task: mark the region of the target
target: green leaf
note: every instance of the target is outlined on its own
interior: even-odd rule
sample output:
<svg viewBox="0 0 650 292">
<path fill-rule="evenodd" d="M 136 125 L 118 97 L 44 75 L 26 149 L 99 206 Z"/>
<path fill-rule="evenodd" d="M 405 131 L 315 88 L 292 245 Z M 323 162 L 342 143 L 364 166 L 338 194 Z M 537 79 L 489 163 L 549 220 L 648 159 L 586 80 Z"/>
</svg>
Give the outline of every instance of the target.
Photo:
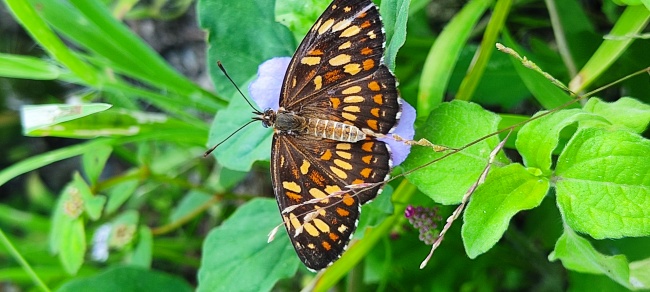
<svg viewBox="0 0 650 292">
<path fill-rule="evenodd" d="M 34 80 L 53 80 L 59 78 L 64 72 L 61 68 L 50 62 L 47 62 L 38 58 L 27 56 L 22 56 L 7 54 L 0 54 L 0 76 L 11 78 L 18 78 Z"/>
<path fill-rule="evenodd" d="M 237 1 L 223 0 L 203 0 L 198 3 L 198 13 L 201 27 L 208 31 L 208 57 L 207 61 L 212 79 L 215 84 L 215 89 L 221 96 L 230 97 L 236 95 L 236 90 L 216 66 L 218 61 L 222 61 L 235 83 L 241 87 L 256 74 L 258 66 L 263 62 L 273 57 L 282 56 L 291 56 L 296 47 L 296 42 L 291 32 L 283 25 L 277 22 L 275 18 L 275 1 L 271 0 Z"/>
<path fill-rule="evenodd" d="M 419 81 L 419 87 L 417 107 L 418 117 L 422 117 L 428 115 L 433 108 L 443 101 L 447 86 L 452 72 L 458 58 L 477 23 L 488 9 L 494 1 L 492 0 L 474 0 L 469 2 L 462 9 L 446 26 L 429 51 L 425 62 L 423 66 L 421 77 Z"/>
<path fill-rule="evenodd" d="M 547 178 L 537 176 L 529 171 L 519 164 L 512 164 L 501 168 L 493 169 L 484 182 L 474 193 L 464 213 L 464 223 L 462 227 L 463 242 L 468 255 L 472 259 L 492 248 L 500 239 L 506 230 L 512 217 L 522 210 L 528 210 L 539 206 L 549 189 L 549 182 Z"/>
<path fill-rule="evenodd" d="M 628 48 L 635 38 L 625 38 L 621 39 L 606 39 L 591 56 L 585 65 L 569 84 L 569 88 L 574 92 L 581 92 L 599 78 Z M 628 6 L 621 15 L 614 26 L 610 31 L 610 35 L 616 36 L 637 35 L 646 27 L 650 18 L 650 12 L 645 6 Z"/>
<path fill-rule="evenodd" d="M 153 253 L 153 237 L 150 229 L 146 226 L 140 226 L 138 233 L 138 242 L 133 251 L 131 255 L 130 261 L 129 261 L 131 265 L 137 266 L 145 268 L 149 268 L 151 265 Z"/>
<path fill-rule="evenodd" d="M 534 120 L 524 125 L 518 133 L 515 145 L 522 157 L 526 167 L 531 167 L 538 168 L 544 173 L 548 175 L 552 172 L 552 155 L 562 140 L 565 141 L 568 139 L 563 139 L 567 135 L 562 131 L 569 126 L 577 122 L 585 123 L 587 121 L 595 123 L 609 124 L 605 119 L 594 114 L 587 113 L 579 109 L 571 109 L 567 110 L 562 110 Z M 532 117 L 535 118 L 547 112 L 540 112 Z"/>
<path fill-rule="evenodd" d="M 610 238 L 618 238 L 626 236 L 650 236 L 650 210 L 647 203 L 650 199 L 650 141 L 628 131 L 587 128 L 576 133 L 558 159 L 556 170 L 557 180 L 556 184 L 558 205 L 566 223 L 574 230 L 586 233 L 597 239 Z"/>
<path fill-rule="evenodd" d="M 262 127 L 261 123 L 254 123 L 244 128 L 228 139 L 213 152 L 217 160 L 223 167 L 237 171 L 249 171 L 254 161 L 269 161 L 272 137 L 273 131 Z M 227 108 L 217 113 L 216 117 L 212 125 L 208 142 L 209 146 L 215 145 L 225 139 L 229 135 L 233 133 L 241 126 L 250 121 L 252 115 L 242 113 L 250 112 L 250 108 L 243 99 L 239 98 L 231 101 Z"/>
<path fill-rule="evenodd" d="M 274 241 L 267 243 L 267 235 L 270 231 L 281 223 L 276 201 L 267 199 L 255 199 L 238 208 L 236 212 L 221 225 L 210 232 L 204 242 L 201 267 L 198 276 L 198 291 L 269 291 L 277 281 L 294 275 L 300 263 L 282 225 L 279 230 Z"/>
<path fill-rule="evenodd" d="M 39 105 L 26 105 L 21 108 L 21 122 L 24 135 L 34 135 L 33 132 L 39 129 L 46 129 L 61 123 L 77 119 L 99 112 L 109 109 L 112 105 L 101 103 L 96 103 L 92 104 L 72 105 L 61 104 Z"/>
<path fill-rule="evenodd" d="M 498 136 L 493 136 L 460 152 L 407 175 L 408 180 L 415 185 L 424 193 L 435 201 L 442 204 L 458 204 L 467 190 L 479 177 L 487 163 L 490 152 L 499 144 Z M 435 144 L 455 148 L 461 147 L 482 137 L 496 131 L 500 120 L 498 115 L 484 110 L 476 104 L 460 101 L 454 101 L 442 104 L 432 111 L 425 125 L 417 130 L 416 139 L 425 138 Z M 446 154 L 438 153 L 427 147 L 413 146 L 410 154 L 402 166 L 407 170 L 422 166 Z M 508 159 L 502 154 L 497 154 L 497 163 L 509 163 Z"/>
<path fill-rule="evenodd" d="M 139 213 L 134 210 L 127 210 L 112 220 L 111 225 L 111 232 L 109 238 L 109 242 L 110 246 L 119 249 L 121 249 L 131 244 L 133 241 L 139 219 Z"/>
<path fill-rule="evenodd" d="M 589 241 L 579 236 L 569 228 L 565 228 L 564 233 L 557 242 L 554 250 L 549 256 L 549 260 L 553 261 L 559 259 L 566 268 L 584 273 L 603 274 L 629 289 L 632 288 L 629 281 L 629 267 L 626 257 L 622 255 L 607 256 L 596 251 Z"/>
<path fill-rule="evenodd" d="M 92 185 L 96 184 L 112 151 L 112 147 L 108 145 L 103 145 L 98 147 L 92 151 L 84 154 L 82 157 L 82 163 L 84 172 Z"/>
<path fill-rule="evenodd" d="M 130 179 L 122 182 L 114 186 L 107 190 L 108 201 L 105 208 L 105 213 L 110 214 L 114 213 L 123 203 L 133 195 L 139 184 L 139 181 L 136 179 Z"/>
<path fill-rule="evenodd" d="M 71 191 L 76 191 L 80 195 L 84 205 L 83 206 L 84 210 L 91 220 L 95 220 L 99 219 L 106 199 L 104 196 L 94 195 L 89 187 L 85 181 L 79 173 L 75 173 L 73 178 L 72 187 Z"/>
<path fill-rule="evenodd" d="M 639 261 L 631 262 L 629 266 L 630 270 L 630 283 L 634 286 L 638 288 L 642 288 L 646 289 L 650 288 L 650 258 Z"/>
<path fill-rule="evenodd" d="M 196 190 L 191 190 L 188 194 L 183 197 L 181 201 L 177 205 L 172 212 L 170 216 L 170 221 L 173 222 L 177 221 L 181 218 L 193 212 L 200 206 L 204 204 L 212 199 L 212 195 Z"/>
<path fill-rule="evenodd" d="M 52 216 L 52 223 L 49 238 L 49 243 L 51 252 L 59 255 L 59 259 L 66 272 L 70 274 L 76 274 L 83 263 L 86 249 L 85 232 L 83 220 L 80 216 L 83 211 L 83 205 L 84 203 L 79 190 L 75 182 L 70 182 L 64 189 L 60 196 Z"/>
<path fill-rule="evenodd" d="M 132 136 L 163 132 L 167 135 L 177 137 L 182 136 L 185 143 L 199 145 L 203 145 L 207 131 L 207 126 L 197 126 L 183 122 L 159 113 L 150 113 L 115 108 L 106 111 L 83 117 L 78 116 L 65 122 L 54 124 L 43 125 L 38 128 L 33 130 L 26 134 L 33 136 L 53 136 L 73 138 L 94 138 L 100 136 Z"/>
<path fill-rule="evenodd" d="M 146 291 L 193 291 L 192 287 L 182 279 L 171 275 L 155 271 L 152 271 L 138 267 L 126 266 L 121 267 L 117 266 L 109 269 L 99 274 L 90 277 L 78 279 L 74 279 L 64 284 L 58 291 L 62 292 L 87 291 L 90 289 L 96 292 L 111 292 L 120 291 L 127 292 L 131 291 L 135 292 Z"/>
<path fill-rule="evenodd" d="M 329 4 L 329 1 L 311 0 L 284 0 L 275 2 L 275 17 L 276 21 L 284 25 L 292 32 L 296 40 L 301 40 L 316 21 Z"/>
<path fill-rule="evenodd" d="M 525 66 L 518 60 L 514 58 L 510 58 L 519 76 L 529 90 L 540 104 L 547 109 L 552 109 L 571 101 L 572 99 L 567 93 L 554 84 L 540 73 Z M 507 30 L 504 30 L 503 36 L 505 45 L 513 49 L 523 56 L 534 62 L 538 62 L 532 53 L 526 51 L 515 42 L 510 35 Z M 578 107 L 578 104 L 568 106 L 571 107 Z"/>
<path fill-rule="evenodd" d="M 60 240 L 59 244 L 60 249 L 59 254 L 59 258 L 66 272 L 72 275 L 77 273 L 84 261 L 84 256 L 87 248 L 86 244 L 85 229 L 83 221 L 80 217 L 73 220 L 66 220 L 60 230 L 59 238 Z"/>
<path fill-rule="evenodd" d="M 399 50 L 405 42 L 407 31 L 406 32 L 409 10 L 410 0 L 385 0 L 381 2 L 380 11 L 382 18 L 386 35 L 387 44 L 384 56 L 384 61 L 391 70 L 394 70 L 396 57 Z"/>
<path fill-rule="evenodd" d="M 597 98 L 590 98 L 584 106 L 583 109 L 588 112 L 594 113 L 602 116 L 616 126 L 621 126 L 634 132 L 640 134 L 647 128 L 650 121 L 650 105 L 641 102 L 635 99 L 627 97 L 623 97 L 616 101 L 611 103 L 605 102 Z"/>
</svg>

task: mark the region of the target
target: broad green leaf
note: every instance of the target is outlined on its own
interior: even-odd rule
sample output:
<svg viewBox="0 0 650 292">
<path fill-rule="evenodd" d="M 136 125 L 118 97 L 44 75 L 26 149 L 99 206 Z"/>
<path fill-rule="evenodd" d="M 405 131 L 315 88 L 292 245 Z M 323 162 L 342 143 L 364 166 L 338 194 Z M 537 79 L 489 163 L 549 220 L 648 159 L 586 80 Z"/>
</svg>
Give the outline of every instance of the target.
<svg viewBox="0 0 650 292">
<path fill-rule="evenodd" d="M 557 242 L 554 250 L 549 256 L 549 260 L 553 261 L 560 259 L 565 268 L 584 273 L 599 274 L 604 274 L 625 287 L 631 288 L 628 262 L 624 255 L 618 255 L 610 256 L 599 253 L 591 244 L 588 240 L 579 236 L 569 228 L 565 228 L 565 232 Z"/>
<path fill-rule="evenodd" d="M 258 121 L 242 129 L 227 140 L 213 152 L 217 160 L 223 167 L 237 171 L 248 171 L 255 161 L 270 161 L 271 145 L 273 130 L 264 128 Z M 250 121 L 252 115 L 242 113 L 250 113 L 250 108 L 243 99 L 238 98 L 231 101 L 226 109 L 217 113 L 216 117 L 212 125 L 208 142 L 208 147 L 215 145 L 223 140 L 241 126 Z"/>
<path fill-rule="evenodd" d="M 75 173 L 73 178 L 72 187 L 71 191 L 78 193 L 83 201 L 83 206 L 84 210 L 90 219 L 95 220 L 99 219 L 105 202 L 106 202 L 106 197 L 99 195 L 93 194 L 90 188 L 82 177 L 79 173 Z"/>
<path fill-rule="evenodd" d="M 112 147 L 109 145 L 103 145 L 98 147 L 92 151 L 84 154 L 82 157 L 82 163 L 84 172 L 92 185 L 96 184 L 112 151 Z"/>
<path fill-rule="evenodd" d="M 275 1 L 271 0 L 238 1 L 222 0 L 201 0 L 197 8 L 201 27 L 208 31 L 208 63 L 210 74 L 215 85 L 216 92 L 227 98 L 235 96 L 236 91 L 217 66 L 217 62 L 221 61 L 234 81 L 244 90 L 243 84 L 256 74 L 258 65 L 272 57 L 292 55 L 296 47 L 296 42 L 291 32 L 283 25 L 277 22 L 274 14 L 275 10 Z M 238 95 L 235 99 L 241 99 Z"/>
<path fill-rule="evenodd" d="M 405 42 L 406 38 L 406 32 L 409 10 L 410 0 L 385 0 L 381 2 L 380 11 L 385 29 L 387 43 L 384 55 L 384 61 L 391 70 L 395 70 L 395 61 L 397 53 Z"/>
<path fill-rule="evenodd" d="M 193 291 L 192 287 L 181 278 L 164 273 L 145 269 L 140 267 L 126 266 L 113 267 L 99 274 L 85 278 L 74 279 L 64 284 L 58 291 L 63 292 L 87 291 L 91 290 L 97 292 L 112 292 L 119 291 L 123 292 L 158 291 L 175 291 L 179 292 L 188 291 Z"/>
<path fill-rule="evenodd" d="M 628 236 L 650 236 L 650 209 L 647 204 L 650 200 L 650 141 L 628 131 L 608 129 L 586 128 L 576 133 L 559 157 L 555 173 L 558 205 L 567 225 L 576 231 L 588 234 L 596 239 L 617 238 Z"/>
<path fill-rule="evenodd" d="M 562 131 L 569 126 L 577 122 L 589 122 L 602 123 L 608 125 L 608 123 L 605 119 L 594 114 L 588 113 L 578 109 L 570 109 L 556 112 L 540 118 L 535 118 L 547 112 L 540 112 L 532 117 L 536 119 L 524 125 L 518 133 L 515 145 L 522 157 L 526 167 L 539 168 L 544 174 L 549 175 L 552 171 L 552 156 L 557 147 L 560 146 L 560 141 L 567 141 L 566 134 Z"/>
<path fill-rule="evenodd" d="M 202 261 L 198 276 L 198 291 L 270 291 L 278 280 L 294 276 L 300 262 L 293 248 L 289 242 L 280 217 L 276 201 L 268 199 L 255 199 L 236 209 L 238 210 L 220 226 L 212 230 L 205 239 L 203 247 Z M 267 236 L 271 230 L 279 225 L 280 229 L 272 242 L 267 243 Z"/>
<path fill-rule="evenodd" d="M 173 222 L 177 221 L 181 218 L 190 214 L 194 211 L 200 206 L 204 204 L 212 199 L 212 195 L 196 190 L 192 190 L 187 194 L 186 194 L 176 206 L 172 212 L 170 217 L 170 221 Z"/>
<path fill-rule="evenodd" d="M 460 152 L 407 175 L 406 177 L 424 193 L 435 201 L 442 204 L 455 204 L 460 202 L 462 197 L 472 184 L 476 181 L 488 162 L 489 153 L 499 144 L 498 136 L 492 136 Z M 484 110 L 476 104 L 459 101 L 453 101 L 449 103 L 444 103 L 434 109 L 425 124 L 417 130 L 416 139 L 425 138 L 435 144 L 455 148 L 462 147 L 473 141 L 496 131 L 500 120 L 499 116 Z M 409 170 L 431 162 L 445 154 L 444 152 L 438 153 L 427 147 L 413 146 L 410 154 L 407 159 L 402 165 L 403 169 Z M 509 162 L 505 155 L 498 154 L 496 164 Z"/>
<path fill-rule="evenodd" d="M 107 110 L 112 106 L 108 104 L 97 103 L 93 104 L 70 105 L 64 104 L 34 105 L 26 105 L 21 108 L 21 122 L 24 135 L 34 135 L 33 131 L 52 128 L 54 126 L 61 123 L 81 118 L 89 115 Z"/>
<path fill-rule="evenodd" d="M 612 103 L 605 102 L 597 98 L 590 98 L 584 106 L 583 108 L 585 111 L 600 115 L 616 126 L 621 126 L 634 132 L 640 134 L 647 128 L 650 121 L 650 105 L 641 102 L 635 99 L 627 97 L 623 97 Z"/>
<path fill-rule="evenodd" d="M 549 189 L 549 179 L 534 174 L 519 164 L 513 164 L 500 168 L 493 169 L 484 182 L 474 193 L 464 213 L 464 223 L 462 227 L 462 235 L 465 248 L 469 257 L 474 258 L 490 249 L 500 240 L 507 228 L 512 217 L 521 211 L 535 208 L 541 203 Z"/>
<path fill-rule="evenodd" d="M 150 229 L 146 226 L 140 226 L 138 233 L 138 240 L 137 244 L 134 249 L 129 260 L 130 264 L 136 266 L 147 268 L 151 267 L 152 258 L 153 254 L 153 236 Z"/>
</svg>

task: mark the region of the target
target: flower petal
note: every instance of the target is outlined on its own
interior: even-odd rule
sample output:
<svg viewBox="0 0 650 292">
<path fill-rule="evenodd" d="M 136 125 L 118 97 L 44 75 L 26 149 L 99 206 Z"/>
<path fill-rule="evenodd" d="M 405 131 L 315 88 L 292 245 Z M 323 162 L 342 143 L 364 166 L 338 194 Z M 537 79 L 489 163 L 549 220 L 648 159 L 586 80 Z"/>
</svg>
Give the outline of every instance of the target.
<svg viewBox="0 0 650 292">
<path fill-rule="evenodd" d="M 269 108 L 276 110 L 279 108 L 279 99 L 282 85 L 285 74 L 291 59 L 290 57 L 278 57 L 267 60 L 258 67 L 258 71 L 257 78 L 248 86 L 249 93 L 254 102 L 258 105 L 260 110 L 263 111 Z"/>
<path fill-rule="evenodd" d="M 416 117 L 416 112 L 414 108 L 404 100 L 400 98 L 401 108 L 402 106 L 401 116 L 393 130 L 392 133 L 398 135 L 404 139 L 412 140 L 414 136 L 414 124 Z M 380 141 L 387 143 L 391 150 L 391 157 L 393 162 L 393 166 L 396 166 L 402 163 L 406 158 L 410 152 L 411 146 L 404 143 L 396 141 L 391 138 L 379 138 Z"/>
</svg>

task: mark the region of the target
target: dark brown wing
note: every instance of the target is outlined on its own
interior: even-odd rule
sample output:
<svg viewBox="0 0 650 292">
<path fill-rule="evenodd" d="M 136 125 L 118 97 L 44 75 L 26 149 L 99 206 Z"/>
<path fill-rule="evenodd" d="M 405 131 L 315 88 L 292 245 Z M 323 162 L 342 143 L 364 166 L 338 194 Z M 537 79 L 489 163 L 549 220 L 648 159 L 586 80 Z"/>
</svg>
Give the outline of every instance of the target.
<svg viewBox="0 0 650 292">
<path fill-rule="evenodd" d="M 356 229 L 362 204 L 374 198 L 381 189 L 379 186 L 357 194 L 345 193 L 327 198 L 332 193 L 346 190 L 345 186 L 353 184 L 381 182 L 387 178 L 390 170 L 388 150 L 383 142 L 368 140 L 355 143 L 346 143 L 329 140 L 319 140 L 306 136 L 296 136 L 280 133 L 274 137 L 273 144 L 271 172 L 275 195 L 281 212 L 286 211 L 282 215 L 286 229 L 297 253 L 305 265 L 312 270 L 319 270 L 325 268 L 341 256 Z M 325 198 L 321 201 L 309 201 L 318 198 Z"/>
</svg>

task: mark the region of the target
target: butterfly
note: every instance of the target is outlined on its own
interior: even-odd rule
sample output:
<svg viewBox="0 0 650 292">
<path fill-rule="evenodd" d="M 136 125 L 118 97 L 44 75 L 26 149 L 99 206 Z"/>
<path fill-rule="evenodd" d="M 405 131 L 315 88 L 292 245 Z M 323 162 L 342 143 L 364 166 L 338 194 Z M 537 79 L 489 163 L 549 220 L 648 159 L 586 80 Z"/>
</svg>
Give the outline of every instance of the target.
<svg viewBox="0 0 650 292">
<path fill-rule="evenodd" d="M 357 226 L 362 205 L 371 201 L 381 192 L 381 184 L 360 190 L 351 190 L 349 186 L 381 183 L 388 179 L 395 160 L 402 162 L 407 154 L 395 159 L 391 148 L 410 149 L 401 144 L 373 137 L 371 133 L 386 134 L 393 133 L 401 118 L 403 102 L 399 97 L 396 78 L 383 62 L 385 35 L 377 7 L 369 0 L 334 0 L 317 20 L 299 46 L 289 63 L 281 87 L 278 108 L 258 111 L 253 119 L 262 121 L 263 126 L 274 128 L 271 156 L 271 176 L 275 195 L 286 230 L 299 258 L 312 271 L 320 270 L 330 265 L 340 257 L 347 247 Z M 410 123 L 411 138 L 413 120 Z"/>
</svg>

